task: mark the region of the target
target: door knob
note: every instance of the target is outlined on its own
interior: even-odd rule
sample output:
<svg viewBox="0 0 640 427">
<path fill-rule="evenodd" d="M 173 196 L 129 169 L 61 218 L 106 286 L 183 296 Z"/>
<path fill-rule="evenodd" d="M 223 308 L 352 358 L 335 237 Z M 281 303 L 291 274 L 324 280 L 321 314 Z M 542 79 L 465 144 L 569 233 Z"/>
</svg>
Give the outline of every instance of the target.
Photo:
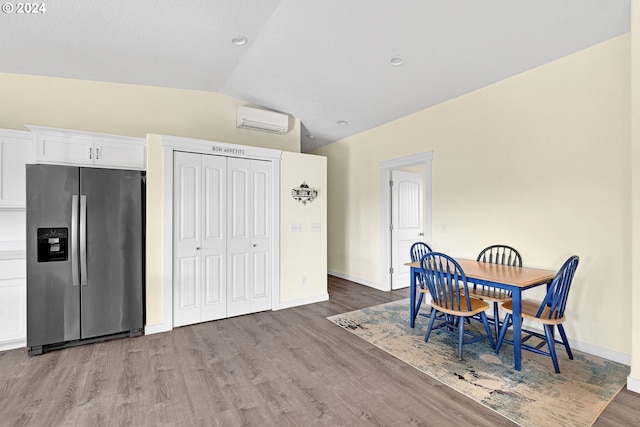
<svg viewBox="0 0 640 427">
<path fill-rule="evenodd" d="M 424 236 L 424 233 L 419 233 L 419 236 Z"/>
<path fill-rule="evenodd" d="M 202 248 L 200 247 L 196 247 L 196 250 L 200 250 Z"/>
<path fill-rule="evenodd" d="M 258 244 L 253 244 L 253 247 L 256 247 L 257 245 Z"/>
</svg>

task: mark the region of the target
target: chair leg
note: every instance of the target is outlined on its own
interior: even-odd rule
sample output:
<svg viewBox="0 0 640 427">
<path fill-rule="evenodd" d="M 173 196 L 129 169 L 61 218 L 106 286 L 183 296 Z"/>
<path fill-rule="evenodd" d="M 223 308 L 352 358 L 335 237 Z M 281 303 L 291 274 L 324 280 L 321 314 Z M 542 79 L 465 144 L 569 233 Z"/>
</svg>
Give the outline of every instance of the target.
<svg viewBox="0 0 640 427">
<path fill-rule="evenodd" d="M 502 328 L 500 330 L 500 334 L 498 338 L 497 337 L 497 341 L 495 349 L 495 353 L 498 354 L 502 344 L 511 319 L 511 314 L 507 313 L 504 320 Z"/>
<path fill-rule="evenodd" d="M 458 357 L 460 359 L 458 360 L 462 360 L 462 356 L 464 341 L 464 329 L 465 319 L 459 318 L 458 324 L 459 334 Z"/>
<path fill-rule="evenodd" d="M 558 324 L 558 329 L 559 331 L 564 345 L 570 360 L 573 360 L 573 357 L 569 344 L 565 331 L 562 324 Z"/>
<path fill-rule="evenodd" d="M 494 341 L 492 336 L 492 332 L 489 326 L 487 317 L 485 313 L 481 311 L 480 315 L 483 323 L 492 349 L 495 349 L 495 346 Z"/>
<path fill-rule="evenodd" d="M 436 309 L 432 307 L 431 310 L 430 314 L 430 318 L 424 341 L 428 342 L 429 337 L 432 330 L 433 326 L 436 316 Z"/>
<path fill-rule="evenodd" d="M 555 341 L 553 335 L 553 325 L 544 325 L 545 332 L 545 336 L 549 349 L 549 353 L 552 359 L 555 371 L 558 375 L 560 372 L 558 362 L 555 350 Z"/>
<path fill-rule="evenodd" d="M 496 341 L 498 339 L 499 331 L 499 310 L 498 303 L 494 301 L 494 325 Z"/>
<path fill-rule="evenodd" d="M 419 311 L 424 295 L 422 292 L 419 292 L 419 294 L 415 310 L 414 315 L 414 322 L 418 315 Z"/>
</svg>

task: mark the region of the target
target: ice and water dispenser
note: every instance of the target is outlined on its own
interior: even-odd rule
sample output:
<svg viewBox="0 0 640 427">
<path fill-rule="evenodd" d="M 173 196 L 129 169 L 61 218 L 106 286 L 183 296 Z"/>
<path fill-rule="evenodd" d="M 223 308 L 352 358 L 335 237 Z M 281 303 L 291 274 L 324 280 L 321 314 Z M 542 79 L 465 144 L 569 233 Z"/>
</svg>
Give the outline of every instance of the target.
<svg viewBox="0 0 640 427">
<path fill-rule="evenodd" d="M 68 260 L 68 228 L 37 228 L 38 250 L 38 262 L 64 261 Z"/>
</svg>

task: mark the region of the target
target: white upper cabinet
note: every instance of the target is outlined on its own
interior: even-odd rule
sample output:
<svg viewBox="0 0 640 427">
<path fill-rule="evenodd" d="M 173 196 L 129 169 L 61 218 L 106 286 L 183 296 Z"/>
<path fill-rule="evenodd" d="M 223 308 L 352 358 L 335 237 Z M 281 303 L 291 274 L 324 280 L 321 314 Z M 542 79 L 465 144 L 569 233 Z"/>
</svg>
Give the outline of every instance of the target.
<svg viewBox="0 0 640 427">
<path fill-rule="evenodd" d="M 94 164 L 98 166 L 123 168 L 128 169 L 145 169 L 146 151 L 145 153 L 146 143 L 145 139 L 138 139 L 134 142 L 129 140 L 125 141 L 97 138 L 94 141 Z"/>
<path fill-rule="evenodd" d="M 36 136 L 36 162 L 44 164 L 57 164 L 125 169 L 142 170 L 146 169 L 146 141 L 142 138 L 129 137 L 32 126 L 28 126 Z"/>
<path fill-rule="evenodd" d="M 93 165 L 93 140 L 89 138 L 82 138 L 67 136 L 43 134 L 37 134 L 36 145 L 36 157 L 38 163 L 49 163 L 79 165 Z"/>
<path fill-rule="evenodd" d="M 4 210 L 9 209 L 24 209 L 26 202 L 26 173 L 25 164 L 34 162 L 34 154 L 33 137 L 32 132 L 0 129 L 0 209 Z"/>
</svg>

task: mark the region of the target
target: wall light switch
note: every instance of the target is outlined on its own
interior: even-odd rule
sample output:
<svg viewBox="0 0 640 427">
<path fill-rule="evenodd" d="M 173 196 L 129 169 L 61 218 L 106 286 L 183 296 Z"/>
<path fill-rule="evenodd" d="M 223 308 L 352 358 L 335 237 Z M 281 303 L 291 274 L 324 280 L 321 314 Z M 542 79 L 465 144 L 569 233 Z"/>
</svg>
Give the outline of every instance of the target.
<svg viewBox="0 0 640 427">
<path fill-rule="evenodd" d="M 294 223 L 290 224 L 290 230 L 292 233 L 295 232 L 302 232 L 302 224 L 298 223 L 292 224 Z"/>
<path fill-rule="evenodd" d="M 313 232 L 320 232 L 321 230 L 321 224 L 319 223 L 311 223 L 310 226 L 310 231 Z"/>
</svg>

